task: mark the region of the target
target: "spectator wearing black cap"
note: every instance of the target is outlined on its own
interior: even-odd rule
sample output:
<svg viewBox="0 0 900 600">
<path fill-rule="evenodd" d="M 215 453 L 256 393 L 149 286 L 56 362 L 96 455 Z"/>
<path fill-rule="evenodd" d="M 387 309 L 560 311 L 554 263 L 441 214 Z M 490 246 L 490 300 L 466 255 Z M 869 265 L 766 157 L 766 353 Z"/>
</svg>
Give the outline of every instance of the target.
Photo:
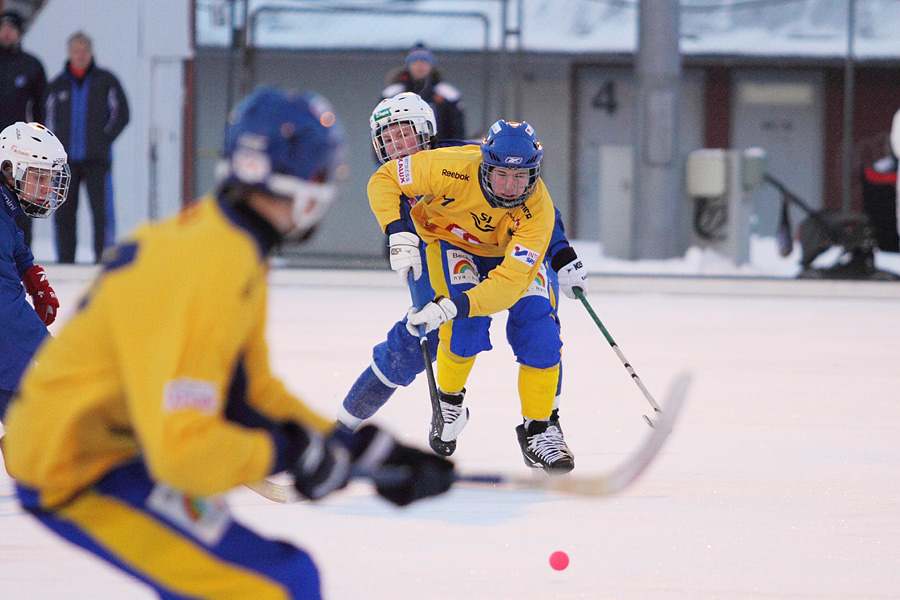
<svg viewBox="0 0 900 600">
<path fill-rule="evenodd" d="M 99 264 L 104 248 L 115 242 L 115 223 L 111 172 L 112 160 L 111 146 L 129 121 L 129 108 L 123 88 L 114 74 L 95 65 L 91 38 L 80 30 L 68 39 L 68 58 L 64 70 L 50 84 L 47 101 L 47 124 L 57 135 L 67 150 L 71 172 L 71 185 L 65 211 L 57 211 L 55 217 L 56 243 L 59 263 L 74 263 L 77 244 L 77 213 L 80 183 L 85 182 L 92 212 L 94 258 Z"/>
<path fill-rule="evenodd" d="M 406 91 L 416 93 L 433 107 L 437 124 L 437 130 L 443 139 L 466 139 L 465 118 L 459 90 L 454 86 L 442 80 L 441 74 L 435 67 L 435 57 L 429 48 L 420 42 L 411 48 L 407 55 L 404 67 L 394 70 L 388 77 L 388 85 L 382 92 L 382 98 L 389 98 Z"/>
<path fill-rule="evenodd" d="M 17 12 L 8 10 L 0 14 L 0 130 L 18 122 L 34 122 L 45 123 L 44 100 L 47 87 L 47 80 L 44 68 L 37 58 L 21 49 L 20 42 L 24 27 L 24 18 Z M 16 223 L 25 235 L 25 244 L 31 246 L 31 219 L 23 215 L 15 219 Z"/>
</svg>

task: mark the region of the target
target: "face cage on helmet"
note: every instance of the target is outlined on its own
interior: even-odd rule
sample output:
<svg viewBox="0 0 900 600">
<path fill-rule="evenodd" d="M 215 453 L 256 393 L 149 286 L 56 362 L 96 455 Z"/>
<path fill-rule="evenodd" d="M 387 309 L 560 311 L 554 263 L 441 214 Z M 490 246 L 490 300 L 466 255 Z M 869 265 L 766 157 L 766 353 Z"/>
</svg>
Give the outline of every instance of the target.
<svg viewBox="0 0 900 600">
<path fill-rule="evenodd" d="M 391 160 L 396 160 L 416 153 L 422 150 L 431 149 L 432 134 L 427 131 L 428 127 L 427 121 L 419 124 L 411 120 L 396 120 L 379 127 L 372 134 L 372 142 L 379 160 L 383 164 Z M 384 138 L 384 134 L 394 125 L 409 125 L 415 132 L 413 141 L 407 134 L 402 134 L 393 144 L 395 148 L 400 144 L 404 147 L 396 152 L 397 156 L 391 156 L 387 149 L 387 143 Z M 424 126 L 425 131 L 420 131 Z"/>
<path fill-rule="evenodd" d="M 495 168 L 511 168 L 509 167 L 500 167 L 482 162 L 480 168 L 483 187 L 485 194 L 490 205 L 495 208 L 508 209 L 512 209 L 522 205 L 533 193 L 540 174 L 540 165 L 528 168 L 528 175 L 527 184 L 523 193 L 514 198 L 506 198 L 499 195 L 494 191 L 491 182 L 490 176 Z"/>
<path fill-rule="evenodd" d="M 68 164 L 64 164 L 61 169 L 52 169 L 44 167 L 28 166 L 20 167 L 21 172 L 16 173 L 13 187 L 20 205 L 26 215 L 32 218 L 47 218 L 66 200 L 70 181 L 70 172 Z"/>
</svg>

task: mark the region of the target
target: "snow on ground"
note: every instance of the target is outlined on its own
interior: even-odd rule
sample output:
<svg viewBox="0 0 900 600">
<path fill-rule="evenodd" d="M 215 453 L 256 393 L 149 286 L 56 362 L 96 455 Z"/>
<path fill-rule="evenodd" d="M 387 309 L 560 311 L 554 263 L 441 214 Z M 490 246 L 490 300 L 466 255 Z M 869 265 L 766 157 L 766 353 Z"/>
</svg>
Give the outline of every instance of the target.
<svg viewBox="0 0 900 600">
<path fill-rule="evenodd" d="M 695 376 L 683 413 L 660 457 L 634 486 L 614 498 L 579 499 L 546 493 L 458 487 L 445 496 L 401 510 L 384 503 L 360 483 L 317 504 L 275 505 L 246 490 L 235 490 L 229 497 L 236 517 L 268 534 L 290 540 L 310 550 L 322 570 L 326 599 L 386 599 L 767 598 L 895 598 L 900 587 L 900 445 L 897 441 L 900 293 L 879 299 L 863 297 L 812 297 L 606 291 L 607 279 L 592 277 L 589 301 L 657 400 L 680 371 Z M 370 360 L 370 351 L 408 304 L 405 288 L 390 274 L 377 285 L 273 284 L 269 333 L 274 368 L 291 387 L 324 412 L 332 415 L 355 378 Z M 562 299 L 565 378 L 561 423 L 577 458 L 577 474 L 614 466 L 648 433 L 640 415 L 650 408 L 579 302 Z M 17 508 L 7 476 L 0 474 L 0 598 L 7 600 L 109 600 L 153 598 L 144 587 L 48 534 Z M 515 362 L 504 339 L 502 314 L 493 327 L 495 349 L 479 357 L 468 384 L 471 418 L 454 457 L 462 471 L 525 473 L 513 428 L 519 421 Z M 430 413 L 427 390 L 423 379 L 399 391 L 375 419 L 410 444 L 425 445 Z M 62 278 L 58 286 L 65 321 L 84 282 Z M 564 572 L 552 571 L 547 561 L 554 550 L 567 551 L 572 563 Z"/>
</svg>

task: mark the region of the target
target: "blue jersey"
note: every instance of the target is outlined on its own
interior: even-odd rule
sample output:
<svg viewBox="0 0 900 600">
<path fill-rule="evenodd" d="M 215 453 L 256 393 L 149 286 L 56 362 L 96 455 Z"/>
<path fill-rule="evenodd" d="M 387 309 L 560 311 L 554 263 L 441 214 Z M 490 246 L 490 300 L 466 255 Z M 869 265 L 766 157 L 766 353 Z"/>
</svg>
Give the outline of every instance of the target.
<svg viewBox="0 0 900 600">
<path fill-rule="evenodd" d="M 0 183 L 0 197 L 2 201 L 0 212 L 0 390 L 13 391 L 21 376 L 41 342 L 48 334 L 47 328 L 27 301 L 21 278 L 34 263 L 33 255 L 24 242 L 24 234 L 17 226 L 14 220 L 22 211 L 14 195 L 4 184 Z"/>
</svg>

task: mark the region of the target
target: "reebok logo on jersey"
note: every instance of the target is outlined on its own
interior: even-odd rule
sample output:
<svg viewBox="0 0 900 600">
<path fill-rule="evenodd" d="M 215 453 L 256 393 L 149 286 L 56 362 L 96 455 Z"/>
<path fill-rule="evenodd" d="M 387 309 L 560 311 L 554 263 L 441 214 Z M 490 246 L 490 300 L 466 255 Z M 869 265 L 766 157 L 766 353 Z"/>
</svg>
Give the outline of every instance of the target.
<svg viewBox="0 0 900 600">
<path fill-rule="evenodd" d="M 410 165 L 410 155 L 397 160 L 397 172 L 400 186 L 412 184 L 413 180 Z"/>
<path fill-rule="evenodd" d="M 443 176 L 452 178 L 464 181 L 469 181 L 469 174 L 464 174 L 452 171 L 446 169 L 442 169 L 441 174 Z"/>
<path fill-rule="evenodd" d="M 533 266 L 537 261 L 540 255 L 540 254 L 518 244 L 514 244 L 511 256 L 521 261 L 529 266 Z"/>
</svg>

